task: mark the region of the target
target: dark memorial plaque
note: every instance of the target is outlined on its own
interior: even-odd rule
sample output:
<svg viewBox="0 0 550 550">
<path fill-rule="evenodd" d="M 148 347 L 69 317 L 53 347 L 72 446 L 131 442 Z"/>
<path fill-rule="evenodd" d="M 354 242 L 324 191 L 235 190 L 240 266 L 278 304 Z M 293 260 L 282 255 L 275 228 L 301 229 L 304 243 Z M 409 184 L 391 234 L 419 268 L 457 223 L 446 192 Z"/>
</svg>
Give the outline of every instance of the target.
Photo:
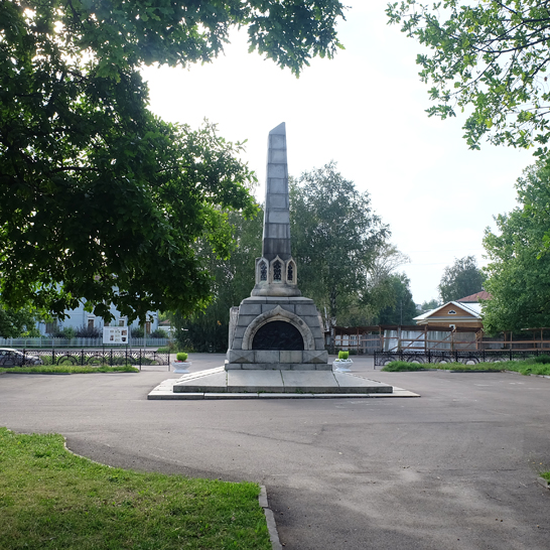
<svg viewBox="0 0 550 550">
<path fill-rule="evenodd" d="M 273 321 L 264 325 L 258 330 L 253 339 L 252 350 L 304 350 L 304 344 L 302 336 L 298 329 L 290 323 L 282 321 Z"/>
</svg>

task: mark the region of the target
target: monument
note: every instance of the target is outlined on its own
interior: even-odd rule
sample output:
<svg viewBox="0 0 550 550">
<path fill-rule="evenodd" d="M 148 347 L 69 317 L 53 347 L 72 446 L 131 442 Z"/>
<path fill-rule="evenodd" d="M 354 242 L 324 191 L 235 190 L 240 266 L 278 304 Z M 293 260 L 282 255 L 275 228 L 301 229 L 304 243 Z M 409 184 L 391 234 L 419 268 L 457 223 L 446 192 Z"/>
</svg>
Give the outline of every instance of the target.
<svg viewBox="0 0 550 550">
<path fill-rule="evenodd" d="M 228 349 L 224 366 L 184 375 L 178 379 L 166 380 L 149 393 L 148 399 L 195 399 L 313 397 L 398 397 L 415 395 L 387 384 L 369 380 L 350 374 L 333 371 L 328 359 L 319 312 L 312 300 L 302 296 L 298 286 L 298 267 L 291 254 L 287 157 L 285 124 L 281 123 L 269 133 L 262 256 L 255 261 L 255 283 L 250 296 L 242 301 L 240 306 L 231 308 L 230 315 Z"/>
<path fill-rule="evenodd" d="M 311 370 L 331 370 L 328 360 L 328 354 L 325 349 L 321 318 L 313 300 L 301 296 L 297 279 L 297 266 L 291 255 L 287 156 L 285 122 L 269 132 L 264 218 L 262 246 L 262 257 L 255 259 L 255 284 L 250 297 L 243 300 L 239 306 L 231 309 L 226 370 L 244 369 Z"/>
</svg>

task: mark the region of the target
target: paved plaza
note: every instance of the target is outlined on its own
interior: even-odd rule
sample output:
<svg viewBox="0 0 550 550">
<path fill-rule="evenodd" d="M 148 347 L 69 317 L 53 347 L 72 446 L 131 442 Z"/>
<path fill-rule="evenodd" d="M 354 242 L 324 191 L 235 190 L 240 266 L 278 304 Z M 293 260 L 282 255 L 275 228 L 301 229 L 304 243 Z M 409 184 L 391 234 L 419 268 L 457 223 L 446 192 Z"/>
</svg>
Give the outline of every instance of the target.
<svg viewBox="0 0 550 550">
<path fill-rule="evenodd" d="M 418 398 L 158 401 L 146 400 L 151 389 L 172 376 L 164 367 L 150 367 L 139 374 L 109 374 L 57 376 L 0 374 L 0 424 L 18 432 L 57 432 L 65 435 L 69 449 L 98 461 L 120 467 L 232 480 L 251 480 L 265 485 L 284 550 L 365 549 L 448 549 L 547 550 L 550 546 L 550 491 L 539 484 L 537 471 L 550 469 L 550 379 L 507 374 L 454 374 L 442 372 L 384 373 L 374 369 L 371 358 L 354 358 L 352 374 L 397 386 L 422 395 Z M 191 354 L 192 372 L 221 366 L 224 355 Z"/>
</svg>

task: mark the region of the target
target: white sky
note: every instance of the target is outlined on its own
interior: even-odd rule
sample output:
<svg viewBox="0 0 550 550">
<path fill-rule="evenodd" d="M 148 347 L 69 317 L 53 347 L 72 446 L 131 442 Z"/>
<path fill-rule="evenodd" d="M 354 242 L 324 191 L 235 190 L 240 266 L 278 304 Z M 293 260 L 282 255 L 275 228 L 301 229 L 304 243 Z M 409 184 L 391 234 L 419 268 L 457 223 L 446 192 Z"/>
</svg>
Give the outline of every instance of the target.
<svg viewBox="0 0 550 550">
<path fill-rule="evenodd" d="M 335 160 L 344 178 L 354 181 L 358 190 L 370 192 L 374 210 L 391 229 L 393 243 L 412 260 L 398 269 L 409 276 L 414 300 L 418 303 L 438 297 L 437 287 L 445 267 L 453 264 L 456 258 L 475 254 L 479 266 L 484 265 L 482 239 L 485 226 L 494 226 L 493 216 L 509 211 L 515 206 L 515 182 L 525 167 L 535 162 L 530 152 L 483 144 L 481 151 L 469 151 L 462 136 L 463 116 L 444 121 L 428 117 L 424 110 L 429 107 L 428 86 L 420 82 L 415 58 L 420 47 L 396 27 L 387 25 L 386 0 L 348 0 L 347 21 L 339 26 L 339 37 L 345 48 L 333 60 L 315 59 L 299 79 L 256 54 L 247 54 L 246 35 L 237 34 L 223 56 L 208 65 L 193 67 L 189 70 L 167 68 L 143 70 L 149 83 L 152 110 L 166 121 L 200 126 L 204 118 L 218 125 L 219 134 L 232 141 L 247 141 L 244 158 L 257 174 L 260 184 L 257 195 L 263 201 L 268 132 L 282 122 L 286 122 L 289 174 L 295 176 Z"/>
</svg>

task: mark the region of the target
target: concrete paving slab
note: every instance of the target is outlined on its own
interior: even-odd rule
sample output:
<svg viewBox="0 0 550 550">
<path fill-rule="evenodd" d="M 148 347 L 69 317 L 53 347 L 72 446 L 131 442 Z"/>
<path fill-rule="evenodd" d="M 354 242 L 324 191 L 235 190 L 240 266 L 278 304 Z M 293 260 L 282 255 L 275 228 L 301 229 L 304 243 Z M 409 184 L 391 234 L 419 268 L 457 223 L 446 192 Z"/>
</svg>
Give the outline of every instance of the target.
<svg viewBox="0 0 550 550">
<path fill-rule="evenodd" d="M 280 391 L 283 386 L 281 375 L 281 371 L 273 370 L 245 370 L 241 371 L 228 371 L 228 380 L 225 392 L 233 394 L 238 393 L 252 393 L 256 394 L 265 391 Z"/>
<path fill-rule="evenodd" d="M 339 387 L 332 371 L 285 371 L 282 375 L 285 388 L 310 388 L 317 387 L 334 388 Z"/>
<path fill-rule="evenodd" d="M 223 372 L 215 372 L 208 376 L 204 376 L 194 379 L 193 378 L 181 381 L 179 381 L 173 385 L 173 393 L 190 392 L 222 392 L 226 391 L 227 385 L 227 374 L 224 370 Z"/>
<path fill-rule="evenodd" d="M 378 392 L 383 393 L 392 393 L 392 387 L 385 383 L 369 380 L 355 376 L 351 374 L 334 372 L 334 376 L 337 382 L 340 387 L 349 389 L 356 388 L 363 388 L 367 385 L 370 393 Z"/>
</svg>

